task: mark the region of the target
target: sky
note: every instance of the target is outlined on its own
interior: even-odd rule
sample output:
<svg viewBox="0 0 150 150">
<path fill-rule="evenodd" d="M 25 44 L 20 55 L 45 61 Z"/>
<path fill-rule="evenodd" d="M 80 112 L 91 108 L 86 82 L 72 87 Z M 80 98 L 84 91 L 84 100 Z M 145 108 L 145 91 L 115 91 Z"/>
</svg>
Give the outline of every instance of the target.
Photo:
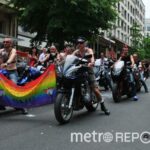
<svg viewBox="0 0 150 150">
<path fill-rule="evenodd" d="M 145 16 L 146 18 L 150 18 L 150 0 L 142 0 L 145 6 Z"/>
</svg>

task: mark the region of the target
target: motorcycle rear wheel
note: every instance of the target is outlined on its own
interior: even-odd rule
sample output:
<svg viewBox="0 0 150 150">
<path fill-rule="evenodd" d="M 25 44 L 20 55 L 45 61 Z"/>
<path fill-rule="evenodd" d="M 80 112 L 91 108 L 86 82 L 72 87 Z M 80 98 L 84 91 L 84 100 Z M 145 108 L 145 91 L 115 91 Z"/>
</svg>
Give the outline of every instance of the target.
<svg viewBox="0 0 150 150">
<path fill-rule="evenodd" d="M 69 108 L 69 98 L 68 98 L 66 93 L 58 93 L 55 100 L 54 107 L 54 111 L 56 119 L 60 124 L 64 124 L 69 122 L 72 117 L 73 111 L 73 107 Z"/>
<path fill-rule="evenodd" d="M 121 96 L 120 90 L 117 85 L 117 83 L 113 83 L 112 92 L 113 99 L 115 103 L 120 102 Z"/>
</svg>

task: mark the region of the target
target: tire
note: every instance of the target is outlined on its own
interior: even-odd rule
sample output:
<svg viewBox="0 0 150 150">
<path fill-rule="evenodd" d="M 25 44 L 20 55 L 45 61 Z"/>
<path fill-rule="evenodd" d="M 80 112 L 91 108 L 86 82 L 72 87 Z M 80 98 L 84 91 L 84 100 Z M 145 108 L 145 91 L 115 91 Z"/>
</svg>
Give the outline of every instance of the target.
<svg viewBox="0 0 150 150">
<path fill-rule="evenodd" d="M 142 83 L 138 78 L 135 82 L 136 92 L 140 92 L 141 91 Z"/>
<path fill-rule="evenodd" d="M 69 110 L 68 106 L 69 100 L 67 97 L 67 94 L 65 93 L 58 93 L 55 100 L 54 107 L 54 111 L 56 119 L 60 124 L 64 124 L 69 122 L 72 117 L 73 112 L 73 108 L 72 106 Z"/>
<path fill-rule="evenodd" d="M 113 99 L 115 103 L 120 102 L 121 97 L 119 89 L 117 83 L 113 83 L 112 89 L 112 93 Z"/>
<path fill-rule="evenodd" d="M 112 92 L 113 85 L 113 81 L 111 80 L 110 80 L 110 85 L 109 86 Z"/>
<path fill-rule="evenodd" d="M 130 86 L 128 86 L 128 90 L 127 95 L 128 98 L 132 98 L 133 97 L 132 92 L 132 87 Z"/>
<path fill-rule="evenodd" d="M 99 103 L 98 104 L 97 99 L 94 93 L 95 92 L 92 92 L 91 97 L 91 101 L 89 103 L 85 103 L 85 105 L 86 109 L 90 112 L 92 112 L 96 111 L 97 108 Z"/>
<path fill-rule="evenodd" d="M 137 89 L 137 92 L 141 92 L 141 87 L 140 85 Z"/>
</svg>

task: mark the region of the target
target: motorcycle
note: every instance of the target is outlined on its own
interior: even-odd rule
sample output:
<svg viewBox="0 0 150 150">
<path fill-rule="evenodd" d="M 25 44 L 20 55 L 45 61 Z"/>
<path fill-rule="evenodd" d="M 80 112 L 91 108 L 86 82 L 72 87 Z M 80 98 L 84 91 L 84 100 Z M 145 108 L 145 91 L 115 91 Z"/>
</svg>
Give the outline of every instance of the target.
<svg viewBox="0 0 150 150">
<path fill-rule="evenodd" d="M 137 67 L 136 68 L 136 64 L 133 69 L 133 73 L 135 81 L 136 89 L 137 92 L 140 92 L 141 90 L 142 84 L 140 78 L 140 74 L 141 68 Z"/>
<path fill-rule="evenodd" d="M 19 76 L 18 77 L 17 85 L 22 86 L 26 84 L 26 83 L 31 81 L 34 80 L 40 76 L 43 72 L 41 71 L 37 68 L 26 66 L 22 67 L 18 67 L 17 69 L 18 73 Z M 0 74 L 2 74 L 8 78 L 9 77 L 9 73 L 8 71 L 4 69 L 0 69 Z"/>
<path fill-rule="evenodd" d="M 87 66 L 88 60 L 91 55 L 88 55 L 83 58 L 79 58 L 75 56 L 71 55 L 68 55 L 65 60 L 63 65 L 57 69 L 57 77 L 59 82 L 57 86 L 57 94 L 54 105 L 54 111 L 56 119 L 60 124 L 68 123 L 72 117 L 73 113 L 73 111 L 78 111 L 86 107 L 87 110 L 91 112 L 96 110 L 98 105 L 98 103 L 96 97 L 94 93 L 91 89 L 89 85 L 88 80 Z"/>
<path fill-rule="evenodd" d="M 24 69 L 23 73 L 20 75 L 18 80 L 17 85 L 23 86 L 24 85 L 28 82 L 32 81 L 33 80 L 34 80 L 39 77 L 42 73 L 40 70 L 40 69 L 32 67 L 26 66 Z"/>
<path fill-rule="evenodd" d="M 113 82 L 112 84 L 111 74 L 110 67 L 113 63 L 111 62 L 107 62 L 107 64 L 103 65 L 98 65 L 95 61 L 94 71 L 96 78 L 97 82 L 98 80 L 99 85 L 105 88 L 106 91 L 108 89 L 108 85 L 111 90 L 112 90 L 112 86 Z"/>
<path fill-rule="evenodd" d="M 129 72 L 130 74 L 130 69 L 131 69 L 128 64 L 125 68 L 125 64 L 124 61 L 117 61 L 114 65 L 114 66 L 111 73 L 112 79 L 113 81 L 112 94 L 114 102 L 120 102 L 121 98 L 121 96 L 126 95 L 129 97 L 131 97 L 131 85 L 129 81 L 130 76 Z"/>
</svg>

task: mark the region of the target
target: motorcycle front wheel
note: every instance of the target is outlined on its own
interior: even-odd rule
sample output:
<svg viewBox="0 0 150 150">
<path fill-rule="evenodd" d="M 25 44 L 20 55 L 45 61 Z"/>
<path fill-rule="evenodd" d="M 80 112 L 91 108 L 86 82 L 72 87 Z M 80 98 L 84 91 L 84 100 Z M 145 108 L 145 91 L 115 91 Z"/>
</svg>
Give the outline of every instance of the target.
<svg viewBox="0 0 150 150">
<path fill-rule="evenodd" d="M 54 111 L 56 119 L 60 124 L 64 124 L 69 122 L 72 117 L 73 112 L 73 108 L 72 105 L 70 109 L 69 106 L 69 99 L 67 95 L 67 93 L 58 93 L 55 100 L 54 107 Z"/>
</svg>

